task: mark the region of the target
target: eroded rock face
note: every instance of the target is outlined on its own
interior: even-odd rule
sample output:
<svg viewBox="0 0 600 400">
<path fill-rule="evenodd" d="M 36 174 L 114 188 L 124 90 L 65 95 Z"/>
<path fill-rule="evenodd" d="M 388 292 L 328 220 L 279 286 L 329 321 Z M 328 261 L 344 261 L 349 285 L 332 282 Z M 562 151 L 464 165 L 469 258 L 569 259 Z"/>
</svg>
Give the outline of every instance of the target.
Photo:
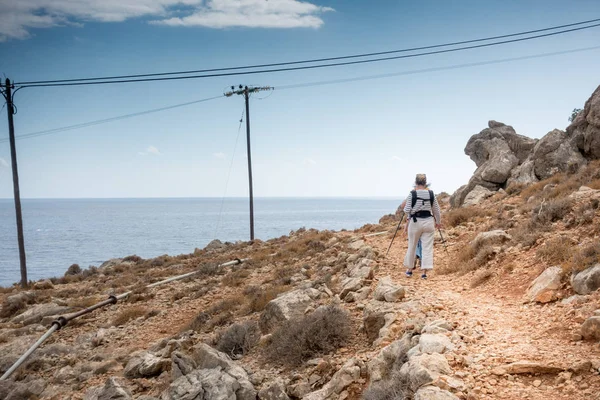
<svg viewBox="0 0 600 400">
<path fill-rule="evenodd" d="M 220 368 L 212 369 L 198 369 L 187 375 L 181 377 L 174 381 L 161 395 L 161 400 L 185 400 L 208 399 L 236 399 L 236 393 L 240 388 L 238 381 Z"/>
<path fill-rule="evenodd" d="M 600 159 L 600 85 L 585 104 L 584 108 L 577 116 L 570 126 L 566 130 L 568 135 L 572 137 L 581 153 L 588 158 L 595 159 Z"/>
<path fill-rule="evenodd" d="M 409 361 L 403 365 L 400 371 L 400 376 L 408 381 L 412 390 L 417 390 L 422 386 L 432 383 L 441 375 L 449 375 L 452 371 L 445 357 L 437 352 L 433 354 L 423 354 L 411 357 Z"/>
<path fill-rule="evenodd" d="M 548 178 L 560 171 L 575 171 L 588 162 L 579 151 L 573 140 L 563 131 L 556 129 L 543 136 L 534 147 L 532 157 L 534 168 L 534 172 L 537 178 L 541 180 Z"/>
</svg>

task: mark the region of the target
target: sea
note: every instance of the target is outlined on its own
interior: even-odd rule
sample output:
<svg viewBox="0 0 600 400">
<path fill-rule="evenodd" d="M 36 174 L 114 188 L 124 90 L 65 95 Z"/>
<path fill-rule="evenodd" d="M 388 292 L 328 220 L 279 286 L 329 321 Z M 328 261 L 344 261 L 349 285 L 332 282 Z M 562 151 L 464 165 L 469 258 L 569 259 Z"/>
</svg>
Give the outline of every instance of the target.
<svg viewBox="0 0 600 400">
<path fill-rule="evenodd" d="M 147 198 L 143 199 L 22 199 L 22 208 L 28 276 L 29 281 L 62 276 L 71 264 L 78 264 L 83 268 L 98 266 L 106 260 L 135 254 L 144 258 L 151 258 L 165 254 L 174 255 L 191 253 L 197 248 L 203 248 L 214 239 L 231 242 L 250 240 L 249 200 L 244 198 Z M 254 222 L 255 238 L 265 240 L 282 236 L 300 228 L 324 230 L 352 230 L 369 223 L 376 223 L 383 216 L 394 212 L 403 199 L 385 198 L 254 198 Z M 12 199 L 0 199 L 0 285 L 5 287 L 21 280 L 14 204 Z"/>
</svg>

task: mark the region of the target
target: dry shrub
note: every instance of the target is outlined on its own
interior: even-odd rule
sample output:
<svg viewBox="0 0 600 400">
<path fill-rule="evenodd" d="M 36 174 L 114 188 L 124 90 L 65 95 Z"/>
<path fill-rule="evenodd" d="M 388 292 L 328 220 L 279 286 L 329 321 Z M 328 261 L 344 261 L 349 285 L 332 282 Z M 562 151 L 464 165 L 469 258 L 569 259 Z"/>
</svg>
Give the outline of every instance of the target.
<svg viewBox="0 0 600 400">
<path fill-rule="evenodd" d="M 259 290 L 254 290 L 246 292 L 245 293 L 248 299 L 248 309 L 249 313 L 257 312 L 261 312 L 271 300 L 275 299 L 279 294 L 289 290 L 283 286 L 276 285 L 264 288 L 255 287 Z"/>
<path fill-rule="evenodd" d="M 310 314 L 300 319 L 289 321 L 274 332 L 267 350 L 267 354 L 270 360 L 292 366 L 297 366 L 306 360 L 318 355 L 327 354 L 344 345 L 351 336 L 351 322 L 349 313 L 340 307 L 333 305 L 320 307 Z"/>
<path fill-rule="evenodd" d="M 215 304 L 208 309 L 207 312 L 212 315 L 228 312 L 233 312 L 239 308 L 243 301 L 243 297 L 237 296 L 227 298 L 220 301 Z"/>
<path fill-rule="evenodd" d="M 549 265 L 557 265 L 562 264 L 572 258 L 573 245 L 566 237 L 557 237 L 548 240 L 544 245 L 537 249 L 536 256 L 539 260 Z"/>
<path fill-rule="evenodd" d="M 146 315 L 148 311 L 146 308 L 137 306 L 139 307 L 132 307 L 122 311 L 116 316 L 111 325 L 118 326 L 123 325 L 130 321 Z"/>
<path fill-rule="evenodd" d="M 192 330 L 197 332 L 201 332 L 206 327 L 208 322 L 210 319 L 210 314 L 207 314 L 209 313 L 203 311 L 196 315 L 196 317 L 183 329 L 184 331 L 188 330 Z"/>
<path fill-rule="evenodd" d="M 65 273 L 64 275 L 66 276 L 73 275 L 77 275 L 82 273 L 82 270 L 78 264 L 72 264 Z"/>
<path fill-rule="evenodd" d="M 256 345 L 260 339 L 261 333 L 257 322 L 253 321 L 248 321 L 241 323 L 237 323 L 229 327 L 218 339 L 216 347 L 218 350 L 227 354 L 234 359 L 236 359 L 248 353 L 252 347 Z"/>
<path fill-rule="evenodd" d="M 231 287 L 237 287 L 242 285 L 247 279 L 251 275 L 251 271 L 247 269 L 239 269 L 234 271 L 233 271 L 228 274 L 224 277 L 222 281 L 223 285 Z"/>
<path fill-rule="evenodd" d="M 296 268 L 290 266 L 287 266 L 283 267 L 278 267 L 278 268 L 274 270 L 273 274 L 275 281 L 283 285 L 287 285 L 291 284 L 291 278 L 296 272 Z"/>
<path fill-rule="evenodd" d="M 600 263 L 600 240 L 595 242 L 587 245 L 579 249 L 573 250 L 573 255 L 571 258 L 570 262 L 566 264 L 563 268 L 567 273 L 574 272 L 579 272 Z"/>
<path fill-rule="evenodd" d="M 492 271 L 489 269 L 483 269 L 476 271 L 472 279 L 471 278 L 470 286 L 471 288 L 475 288 L 479 286 L 489 280 L 493 275 Z"/>
<path fill-rule="evenodd" d="M 0 310 L 0 318 L 8 318 L 12 317 L 16 315 L 26 308 L 27 302 L 21 298 L 14 300 L 9 302 L 7 297 L 4 301 Z"/>
<path fill-rule="evenodd" d="M 563 218 L 572 211 L 573 204 L 572 199 L 564 198 L 562 199 L 558 199 L 547 202 L 543 202 L 533 209 L 532 221 L 536 224 L 541 225 L 548 225 Z"/>
<path fill-rule="evenodd" d="M 364 400 L 409 400 L 413 398 L 409 385 L 408 379 L 406 375 L 402 375 L 396 370 L 389 378 L 372 383 L 367 390 L 363 393 L 362 398 Z"/>
<path fill-rule="evenodd" d="M 513 242 L 516 244 L 520 244 L 524 248 L 529 248 L 535 245 L 537 241 L 543 232 L 542 228 L 538 226 L 530 220 L 516 227 L 509 232 L 512 237 Z"/>
<path fill-rule="evenodd" d="M 144 260 L 142 258 L 136 255 L 132 255 L 124 257 L 122 261 L 125 262 L 132 262 L 137 263 Z"/>
</svg>

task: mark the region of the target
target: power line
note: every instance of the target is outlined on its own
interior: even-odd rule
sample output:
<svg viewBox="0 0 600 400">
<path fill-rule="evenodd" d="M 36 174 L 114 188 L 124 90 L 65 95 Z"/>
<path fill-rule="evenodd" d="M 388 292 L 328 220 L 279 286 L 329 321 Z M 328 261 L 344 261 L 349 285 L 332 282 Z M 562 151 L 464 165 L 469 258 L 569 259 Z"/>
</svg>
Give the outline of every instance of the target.
<svg viewBox="0 0 600 400">
<path fill-rule="evenodd" d="M 407 48 L 387 51 L 357 54 L 351 55 L 295 61 L 264 64 L 206 69 L 144 74 L 123 75 L 100 77 L 70 79 L 18 82 L 17 86 L 57 83 L 80 82 L 84 82 L 100 80 L 115 80 L 175 75 L 183 75 L 201 73 L 227 71 L 282 66 L 321 62 L 357 58 L 361 58 L 415 51 L 425 50 L 443 47 L 454 46 L 506 38 L 525 35 L 592 23 L 600 21 L 600 18 L 568 24 L 561 25 L 540 29 L 532 30 L 496 36 L 439 44 L 419 47 Z"/>
<path fill-rule="evenodd" d="M 152 109 L 144 111 L 108 118 L 62 127 L 39 131 L 17 136 L 16 139 L 23 139 L 43 136 L 66 131 L 76 129 L 102 124 L 115 121 L 134 117 L 173 109 L 218 99 L 224 97 L 221 95 L 212 97 L 164 107 Z M 0 143 L 8 142 L 8 139 L 0 139 Z"/>
<path fill-rule="evenodd" d="M 248 71 L 185 76 L 176 76 L 149 78 L 118 80 L 83 82 L 51 83 L 24 85 L 19 87 L 46 87 L 69 86 L 98 85 L 107 84 L 117 84 L 139 82 L 165 81 L 194 79 L 258 74 L 302 70 L 362 64 L 399 59 L 412 58 L 468 50 L 472 49 L 490 47 L 504 44 L 521 42 L 546 37 L 558 35 L 592 28 L 600 26 L 600 23 L 592 25 L 554 32 L 521 38 L 470 46 L 405 55 L 385 57 L 374 59 L 350 61 L 326 64 L 311 65 L 295 67 Z"/>
<path fill-rule="evenodd" d="M 448 66 L 414 70 L 404 71 L 393 73 L 361 76 L 352 78 L 311 82 L 278 86 L 273 89 L 280 90 L 285 90 L 326 85 L 392 77 L 397 76 L 409 75 L 459 69 L 517 61 L 540 58 L 596 50 L 600 49 L 600 46 L 589 47 L 548 53 L 543 53 L 527 56 L 509 58 L 471 63 L 457 64 Z M 209 98 L 140 112 L 130 114 L 62 127 L 16 136 L 17 140 L 47 135 L 80 128 L 111 122 L 118 120 L 152 113 L 171 109 L 207 101 L 223 97 L 222 95 Z M 8 142 L 8 139 L 0 139 L 0 143 Z"/>
<path fill-rule="evenodd" d="M 534 59 L 567 54 L 576 53 L 594 50 L 599 50 L 600 46 L 589 47 L 569 50 L 518 57 L 478 62 L 459 64 L 447 66 L 413 70 L 392 73 L 369 75 L 351 78 L 346 78 L 287 85 L 279 86 L 275 87 L 278 91 L 283 90 L 302 88 L 360 81 L 400 76 L 443 71 L 497 64 Z"/>
</svg>

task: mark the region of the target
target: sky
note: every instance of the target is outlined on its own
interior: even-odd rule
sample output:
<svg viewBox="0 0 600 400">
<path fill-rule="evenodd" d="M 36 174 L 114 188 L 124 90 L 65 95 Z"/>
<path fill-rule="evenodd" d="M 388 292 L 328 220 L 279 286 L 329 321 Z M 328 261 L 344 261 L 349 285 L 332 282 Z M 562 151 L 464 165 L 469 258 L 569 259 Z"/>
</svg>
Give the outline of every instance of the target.
<svg viewBox="0 0 600 400">
<path fill-rule="evenodd" d="M 214 100 L 53 134 L 17 140 L 21 197 L 28 198 L 205 197 L 248 196 L 245 122 L 239 126 L 244 107 L 243 96 L 221 96 L 231 85 L 272 86 L 275 90 L 256 93 L 250 99 L 251 143 L 255 197 L 319 196 L 402 197 L 412 188 L 415 173 L 426 173 L 435 191 L 451 193 L 470 179 L 476 165 L 463 152 L 468 139 L 494 119 L 513 126 L 519 134 L 539 138 L 555 128 L 564 129 L 573 108 L 580 108 L 600 83 L 600 27 L 557 36 L 459 52 L 333 68 L 187 80 L 76 87 L 25 88 L 14 94 L 18 113 L 14 116 L 16 136 L 220 96 Z M 600 3 L 596 0 L 517 0 L 407 1 L 309 0 L 0 0 L 0 73 L 16 82 L 192 70 L 271 63 L 392 50 L 500 35 L 600 18 Z M 12 198 L 13 191 L 5 107 L 0 114 L 0 198 Z M 346 82 L 299 87 L 293 85 L 346 79 Z"/>
</svg>

